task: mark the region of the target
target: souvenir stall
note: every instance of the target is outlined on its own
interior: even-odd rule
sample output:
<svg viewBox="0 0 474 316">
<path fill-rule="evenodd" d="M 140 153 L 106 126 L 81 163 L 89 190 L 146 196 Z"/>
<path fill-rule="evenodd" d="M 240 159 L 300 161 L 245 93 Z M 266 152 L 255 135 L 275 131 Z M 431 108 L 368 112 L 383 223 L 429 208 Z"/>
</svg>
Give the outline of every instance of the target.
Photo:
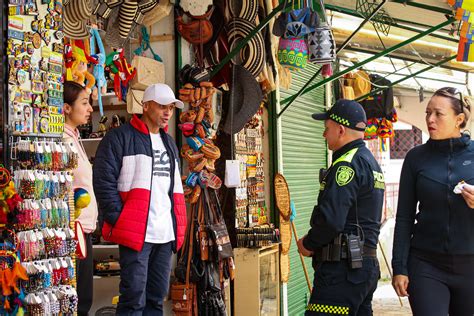
<svg viewBox="0 0 474 316">
<path fill-rule="evenodd" d="M 62 21 L 63 7 L 61 1 L 34 1 L 12 0 L 8 2 L 8 37 L 7 41 L 8 87 L 7 95 L 8 127 L 9 169 L 2 168 L 2 201 L 1 270 L 2 276 L 1 315 L 13 315 L 27 313 L 31 315 L 73 315 L 77 309 L 77 294 L 75 290 L 75 267 L 76 249 L 80 229 L 75 227 L 74 196 L 72 190 L 72 175 L 69 171 L 76 168 L 78 156 L 74 145 L 62 141 L 64 122 L 62 113 L 63 97 L 62 81 L 63 65 L 63 41 Z"/>
<path fill-rule="evenodd" d="M 255 314 L 264 311 L 269 315 L 278 315 L 280 302 L 279 267 L 279 234 L 275 227 L 278 220 L 278 210 L 271 208 L 272 177 L 269 166 L 270 158 L 269 132 L 275 118 L 268 114 L 273 109 L 272 92 L 276 89 L 278 77 L 289 86 L 292 73 L 296 74 L 310 62 L 321 64 L 325 75 L 331 75 L 331 63 L 335 58 L 335 47 L 330 28 L 324 15 L 315 11 L 309 2 L 291 1 L 292 10 L 281 14 L 271 25 L 261 28 L 257 27 L 271 20 L 285 5 L 274 7 L 271 2 L 235 1 L 231 3 L 187 0 L 181 1 L 176 11 L 176 27 L 185 44 L 190 47 L 191 60 L 179 71 L 180 87 L 180 99 L 189 104 L 189 109 L 182 114 L 179 127 L 185 139 L 182 154 L 190 167 L 185 181 L 188 200 L 199 215 L 200 199 L 207 205 L 206 187 L 215 186 L 215 181 L 207 182 L 208 174 L 222 182 L 216 200 L 211 200 L 208 208 L 221 208 L 227 229 L 224 235 L 234 248 L 235 277 L 232 288 L 233 309 L 227 312 Z M 207 249 L 207 245 L 215 243 L 212 237 L 217 233 L 212 230 L 199 229 L 203 217 L 198 215 L 193 229 L 199 232 L 193 242 L 198 249 Z M 220 158 L 209 164 L 209 154 L 203 153 L 210 146 L 219 148 Z M 216 97 L 203 90 L 211 81 Z M 198 266 L 203 264 L 199 255 L 194 255 L 191 262 Z M 201 98 L 211 98 L 213 113 L 206 112 L 211 106 Z M 205 277 L 193 283 L 198 283 L 198 303 L 202 301 L 199 285 Z M 248 279 L 257 280 L 249 287 Z M 201 230 L 206 231 L 208 237 L 202 237 Z M 176 296 L 177 305 L 184 305 Z M 221 262 L 210 257 L 210 261 Z M 245 304 L 239 304 L 246 297 Z M 182 277 L 181 282 L 187 284 Z"/>
<path fill-rule="evenodd" d="M 72 80 L 86 87 L 91 96 L 93 108 L 93 112 L 88 123 L 79 127 L 81 142 L 89 159 L 93 163 L 96 151 L 102 139 L 110 129 L 116 128 L 130 120 L 133 115 L 138 115 L 142 113 L 141 103 L 144 91 L 150 85 L 156 83 L 165 83 L 165 64 L 152 43 L 154 39 L 150 34 L 151 27 L 170 13 L 171 6 L 163 2 L 153 1 L 106 1 L 70 0 L 64 3 L 64 80 Z M 114 309 L 119 293 L 120 270 L 118 245 L 106 242 L 101 236 L 100 227 L 92 234 L 94 269 L 94 296 L 90 313 L 106 313 Z M 174 70 L 172 65 L 168 65 L 168 70 Z M 161 55 L 164 49 L 159 49 Z"/>
</svg>

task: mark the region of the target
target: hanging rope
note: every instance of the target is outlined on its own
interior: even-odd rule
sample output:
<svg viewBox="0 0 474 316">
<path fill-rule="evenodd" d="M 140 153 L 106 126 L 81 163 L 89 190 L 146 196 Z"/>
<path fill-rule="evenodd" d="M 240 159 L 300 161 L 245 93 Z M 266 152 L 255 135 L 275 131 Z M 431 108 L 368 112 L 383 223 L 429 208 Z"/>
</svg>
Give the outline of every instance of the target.
<svg viewBox="0 0 474 316">
<path fill-rule="evenodd" d="M 163 62 L 161 58 L 158 54 L 155 53 L 150 44 L 150 35 L 149 35 L 146 27 L 142 25 L 141 32 L 141 42 L 139 47 L 135 50 L 134 49 L 134 54 L 140 56 L 147 50 L 150 50 L 153 56 L 153 57 L 156 61 Z"/>
</svg>

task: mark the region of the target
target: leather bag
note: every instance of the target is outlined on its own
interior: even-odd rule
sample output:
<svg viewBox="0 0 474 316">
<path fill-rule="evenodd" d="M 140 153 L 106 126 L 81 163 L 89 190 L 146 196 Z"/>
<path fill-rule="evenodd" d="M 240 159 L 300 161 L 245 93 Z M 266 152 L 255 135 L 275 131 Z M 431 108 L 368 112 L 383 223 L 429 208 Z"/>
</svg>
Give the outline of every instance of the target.
<svg viewBox="0 0 474 316">
<path fill-rule="evenodd" d="M 213 202 L 210 202 L 208 188 L 204 189 L 206 197 L 211 223 L 209 226 L 209 230 L 215 248 L 218 255 L 218 259 L 221 260 L 228 258 L 233 257 L 233 251 L 226 225 L 222 215 L 221 207 L 216 194 L 214 190 L 215 198 Z"/>
<path fill-rule="evenodd" d="M 204 44 L 208 42 L 212 37 L 213 33 L 213 26 L 209 19 L 215 7 L 212 7 L 207 13 L 201 16 L 193 16 L 187 13 L 185 13 L 181 10 L 177 9 L 176 15 L 177 29 L 181 36 L 186 39 L 189 43 L 194 44 Z M 186 15 L 191 18 L 191 21 L 185 22 L 183 18 L 184 15 Z"/>
<path fill-rule="evenodd" d="M 198 314 L 197 307 L 197 298 L 196 285 L 190 282 L 190 276 L 191 260 L 193 252 L 194 228 L 194 207 L 192 213 L 189 219 L 190 225 L 186 226 L 190 229 L 186 233 L 185 243 L 189 243 L 181 249 L 187 249 L 186 272 L 185 283 L 176 282 L 171 285 L 170 292 L 172 303 L 172 310 L 176 316 L 194 316 Z M 185 256 L 182 255 L 179 260 L 182 261 Z"/>
</svg>

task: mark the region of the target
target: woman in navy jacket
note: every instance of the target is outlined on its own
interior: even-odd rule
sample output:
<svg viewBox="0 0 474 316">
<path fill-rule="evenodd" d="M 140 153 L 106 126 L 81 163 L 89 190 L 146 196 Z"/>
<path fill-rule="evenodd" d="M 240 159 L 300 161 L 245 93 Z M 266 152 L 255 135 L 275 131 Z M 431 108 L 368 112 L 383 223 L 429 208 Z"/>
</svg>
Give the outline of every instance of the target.
<svg viewBox="0 0 474 316">
<path fill-rule="evenodd" d="M 428 142 L 411 150 L 406 156 L 401 173 L 399 197 L 394 239 L 392 266 L 394 271 L 393 285 L 398 295 L 409 296 L 410 304 L 414 315 L 447 316 L 455 316 L 474 315 L 474 145 L 469 135 L 460 133 L 468 124 L 471 108 L 470 103 L 455 88 L 443 88 L 435 92 L 426 109 L 426 122 L 430 136 Z"/>
</svg>

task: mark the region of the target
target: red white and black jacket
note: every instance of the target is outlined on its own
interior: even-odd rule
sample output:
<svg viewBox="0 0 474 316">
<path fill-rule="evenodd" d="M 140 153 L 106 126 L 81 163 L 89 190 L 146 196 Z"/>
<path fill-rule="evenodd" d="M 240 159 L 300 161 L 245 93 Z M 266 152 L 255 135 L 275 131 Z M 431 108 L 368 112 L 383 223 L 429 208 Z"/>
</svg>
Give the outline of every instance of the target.
<svg viewBox="0 0 474 316">
<path fill-rule="evenodd" d="M 147 126 L 135 115 L 130 122 L 118 128 L 110 130 L 100 143 L 95 158 L 93 168 L 93 180 L 94 190 L 99 208 L 99 222 L 102 228 L 102 235 L 104 239 L 128 247 L 137 251 L 141 251 L 145 240 L 151 192 L 153 169 L 153 154 L 151 138 Z M 179 157 L 178 150 L 174 141 L 164 130 L 160 129 L 161 136 L 170 158 L 171 176 L 171 182 L 169 194 L 172 205 L 171 211 L 175 236 L 173 247 L 175 252 L 180 249 L 184 239 L 186 224 L 186 209 L 182 185 L 181 181 L 175 181 L 175 172 L 179 172 Z"/>
</svg>

